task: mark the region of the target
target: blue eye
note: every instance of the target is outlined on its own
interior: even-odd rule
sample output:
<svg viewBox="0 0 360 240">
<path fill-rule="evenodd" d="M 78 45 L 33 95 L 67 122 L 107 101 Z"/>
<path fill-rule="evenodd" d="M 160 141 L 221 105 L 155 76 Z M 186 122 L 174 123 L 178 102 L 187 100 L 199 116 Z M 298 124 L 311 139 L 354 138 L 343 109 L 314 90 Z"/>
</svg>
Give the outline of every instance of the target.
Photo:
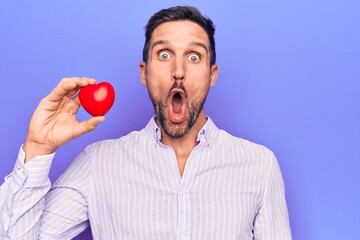
<svg viewBox="0 0 360 240">
<path fill-rule="evenodd" d="M 188 59 L 192 62 L 194 62 L 195 63 L 200 61 L 200 57 L 196 54 L 192 54 L 190 55 L 189 55 Z"/>
<path fill-rule="evenodd" d="M 164 52 L 160 52 L 159 57 L 160 59 L 165 60 L 169 59 L 170 58 L 170 54 L 168 52 L 162 51 Z"/>
</svg>

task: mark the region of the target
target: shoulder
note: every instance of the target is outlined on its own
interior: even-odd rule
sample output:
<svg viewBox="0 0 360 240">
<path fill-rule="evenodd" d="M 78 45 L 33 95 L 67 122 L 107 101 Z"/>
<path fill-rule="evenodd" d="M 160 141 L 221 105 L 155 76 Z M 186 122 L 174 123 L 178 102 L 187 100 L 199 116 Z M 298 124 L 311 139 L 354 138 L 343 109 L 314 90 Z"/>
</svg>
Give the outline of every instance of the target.
<svg viewBox="0 0 360 240">
<path fill-rule="evenodd" d="M 271 158 L 275 158 L 274 154 L 270 149 L 265 146 L 245 139 L 238 137 L 234 136 L 223 130 L 219 130 L 219 132 L 216 141 L 220 146 L 231 149 L 235 149 L 240 153 L 242 153 L 248 155 L 252 155 L 260 157 Z"/>
<path fill-rule="evenodd" d="M 272 150 L 263 145 L 238 137 L 232 135 L 221 129 L 218 134 L 214 148 L 221 152 L 219 156 L 227 156 L 222 160 L 235 166 L 237 171 L 244 176 L 253 176 L 247 178 L 248 184 L 251 186 L 256 186 L 259 191 L 263 191 L 264 187 L 271 177 L 275 175 L 279 175 L 280 171 L 276 157 Z"/>
<path fill-rule="evenodd" d="M 256 174 L 258 176 L 266 176 L 271 169 L 274 164 L 277 160 L 273 152 L 267 147 L 257 143 L 238 137 L 234 136 L 223 130 L 219 130 L 216 138 L 213 144 L 212 150 L 213 154 L 217 155 L 222 156 L 223 161 L 234 164 L 241 169 L 246 169 L 247 172 Z"/>
<path fill-rule="evenodd" d="M 91 144 L 86 147 L 84 151 L 89 154 L 98 154 L 105 155 L 114 151 L 118 151 L 124 149 L 131 149 L 144 145 L 148 144 L 149 140 L 145 131 L 143 130 L 139 130 L 141 131 L 135 131 L 131 132 L 127 135 L 114 139 L 109 139 L 96 142 Z"/>
</svg>

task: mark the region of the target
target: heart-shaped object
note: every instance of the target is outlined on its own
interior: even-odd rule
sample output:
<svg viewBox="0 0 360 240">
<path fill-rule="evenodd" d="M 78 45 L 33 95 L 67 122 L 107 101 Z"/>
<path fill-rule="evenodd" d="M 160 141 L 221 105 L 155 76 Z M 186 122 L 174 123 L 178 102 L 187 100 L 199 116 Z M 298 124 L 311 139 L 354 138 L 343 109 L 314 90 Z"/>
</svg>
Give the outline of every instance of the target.
<svg viewBox="0 0 360 240">
<path fill-rule="evenodd" d="M 87 112 L 93 116 L 104 116 L 111 108 L 114 102 L 115 98 L 115 92 L 113 87 L 110 83 L 106 82 L 101 82 L 94 85 L 88 85 L 80 89 L 79 96 L 80 102 L 83 107 Z"/>
</svg>

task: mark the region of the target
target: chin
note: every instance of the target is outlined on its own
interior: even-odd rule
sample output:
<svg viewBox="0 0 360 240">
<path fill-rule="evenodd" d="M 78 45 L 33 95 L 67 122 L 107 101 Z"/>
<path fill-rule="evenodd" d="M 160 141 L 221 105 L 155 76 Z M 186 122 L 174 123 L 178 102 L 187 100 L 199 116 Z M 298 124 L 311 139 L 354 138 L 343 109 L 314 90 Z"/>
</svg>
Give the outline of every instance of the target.
<svg viewBox="0 0 360 240">
<path fill-rule="evenodd" d="M 169 123 L 164 125 L 163 129 L 167 135 L 173 138 L 180 138 L 184 136 L 190 131 L 187 121 L 181 122 L 183 123 L 173 123 L 169 121 L 167 122 Z"/>
</svg>

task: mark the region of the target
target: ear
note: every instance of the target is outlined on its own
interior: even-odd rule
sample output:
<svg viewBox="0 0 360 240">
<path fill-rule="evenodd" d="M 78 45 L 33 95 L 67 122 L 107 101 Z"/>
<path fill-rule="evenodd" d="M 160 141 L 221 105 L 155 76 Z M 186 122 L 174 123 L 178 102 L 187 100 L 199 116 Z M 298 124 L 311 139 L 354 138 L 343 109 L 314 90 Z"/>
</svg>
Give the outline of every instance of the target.
<svg viewBox="0 0 360 240">
<path fill-rule="evenodd" d="M 218 73 L 218 66 L 217 64 L 213 64 L 211 67 L 210 78 L 210 88 L 212 88 L 215 84 L 217 79 Z"/>
<path fill-rule="evenodd" d="M 145 62 L 141 62 L 139 66 L 140 76 L 141 78 L 141 82 L 143 86 L 147 87 L 146 74 L 147 76 L 146 71 L 146 64 Z"/>
</svg>

